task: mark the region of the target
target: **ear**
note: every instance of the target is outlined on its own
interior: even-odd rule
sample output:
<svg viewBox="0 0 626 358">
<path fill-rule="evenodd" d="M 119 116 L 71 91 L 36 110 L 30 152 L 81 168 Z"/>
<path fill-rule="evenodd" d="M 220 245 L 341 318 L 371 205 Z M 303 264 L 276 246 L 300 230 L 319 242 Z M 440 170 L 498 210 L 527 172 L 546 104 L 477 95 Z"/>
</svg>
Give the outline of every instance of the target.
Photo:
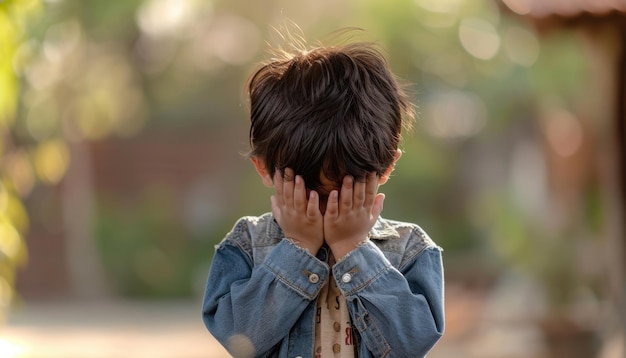
<svg viewBox="0 0 626 358">
<path fill-rule="evenodd" d="M 402 155 L 402 151 L 400 149 L 396 149 L 393 162 L 379 178 L 379 185 L 381 185 L 385 184 L 388 180 L 395 167 L 395 163 L 399 160 Z"/>
<path fill-rule="evenodd" d="M 273 181 L 272 177 L 266 169 L 266 167 L 264 161 L 260 158 L 255 156 L 251 158 L 251 161 L 260 177 L 261 177 L 263 184 L 267 187 L 273 187 Z"/>
</svg>

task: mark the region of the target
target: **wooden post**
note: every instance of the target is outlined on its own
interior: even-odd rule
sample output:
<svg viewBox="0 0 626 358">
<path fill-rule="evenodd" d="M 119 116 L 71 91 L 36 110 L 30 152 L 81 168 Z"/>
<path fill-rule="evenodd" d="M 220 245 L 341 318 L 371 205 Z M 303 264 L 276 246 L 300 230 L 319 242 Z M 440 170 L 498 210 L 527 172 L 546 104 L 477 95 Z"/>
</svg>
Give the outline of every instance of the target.
<svg viewBox="0 0 626 358">
<path fill-rule="evenodd" d="M 617 155 L 620 179 L 620 189 L 622 209 L 621 230 L 622 249 L 621 252 L 621 267 L 622 273 L 626 273 L 626 189 L 626 22 L 620 20 L 620 37 L 619 41 L 620 45 L 617 67 L 617 84 L 616 123 L 617 133 L 618 151 Z M 626 281 L 622 274 L 621 290 L 619 293 L 619 301 L 621 320 L 622 324 L 626 326 Z M 625 335 L 624 342 L 626 342 L 626 327 L 623 327 Z"/>
</svg>

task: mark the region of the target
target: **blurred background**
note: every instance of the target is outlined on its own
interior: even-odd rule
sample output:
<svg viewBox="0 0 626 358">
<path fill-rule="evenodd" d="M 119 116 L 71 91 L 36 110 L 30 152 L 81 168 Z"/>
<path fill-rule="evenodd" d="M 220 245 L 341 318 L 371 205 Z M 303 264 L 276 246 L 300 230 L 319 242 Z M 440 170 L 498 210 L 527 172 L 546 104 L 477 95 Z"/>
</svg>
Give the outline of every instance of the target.
<svg viewBox="0 0 626 358">
<path fill-rule="evenodd" d="M 200 316 L 201 297 L 214 248 L 240 216 L 269 212 L 269 192 L 242 154 L 248 149 L 247 105 L 243 88 L 246 78 L 268 54 L 268 45 L 284 45 L 275 28 L 300 29 L 309 43 L 332 38 L 331 32 L 344 27 L 363 28 L 354 39 L 381 43 L 395 73 L 409 83 L 419 112 L 413 132 L 404 134 L 403 155 L 390 182 L 380 189 L 387 197 L 384 216 L 419 223 L 445 251 L 447 331 L 430 357 L 520 357 L 625 358 L 625 244 L 626 2 L 618 0 L 397 0 L 296 1 L 144 0 L 4 0 L 0 2 L 0 257 L 0 357 L 228 357 L 204 328 Z"/>
</svg>

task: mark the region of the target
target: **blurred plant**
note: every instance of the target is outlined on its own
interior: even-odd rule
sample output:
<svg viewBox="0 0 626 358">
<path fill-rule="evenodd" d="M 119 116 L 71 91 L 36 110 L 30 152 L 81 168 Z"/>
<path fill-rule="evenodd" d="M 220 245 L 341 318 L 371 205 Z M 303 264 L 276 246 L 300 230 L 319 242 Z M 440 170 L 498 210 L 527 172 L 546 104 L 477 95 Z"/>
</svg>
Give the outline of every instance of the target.
<svg viewBox="0 0 626 358">
<path fill-rule="evenodd" d="M 127 297 L 144 298 L 189 298 L 198 293 L 196 275 L 201 275 L 202 285 L 206 274 L 204 263 L 207 259 L 207 255 L 211 252 L 212 242 L 204 237 L 196 237 L 184 228 L 182 221 L 175 212 L 176 200 L 164 187 L 146 191 L 137 199 L 130 202 L 124 202 L 112 197 L 108 200 L 101 200 L 96 223 L 96 238 L 104 264 L 118 292 Z"/>
<path fill-rule="evenodd" d="M 449 0 L 441 1 L 424 0 L 389 2 L 372 0 L 353 2 L 358 9 L 356 21 L 368 24 L 367 31 L 375 33 L 373 37 L 383 43 L 394 72 L 411 83 L 416 100 L 418 114 L 414 132 L 405 134 L 403 148 L 406 152 L 398 163 L 393 179 L 381 189 L 387 194 L 390 202 L 383 215 L 420 223 L 446 251 L 448 277 L 481 281 L 486 283 L 499 273 L 497 258 L 489 250 L 490 245 L 481 230 L 477 230 L 472 221 L 476 215 L 477 200 L 474 194 L 488 184 L 490 190 L 504 188 L 507 178 L 501 176 L 500 161 L 494 155 L 507 153 L 510 143 L 501 141 L 496 151 L 482 152 L 483 143 L 496 141 L 505 136 L 507 128 L 530 119 L 520 112 L 534 97 L 530 73 L 541 51 L 536 34 L 526 26 L 506 17 L 492 1 Z"/>
<path fill-rule="evenodd" d="M 595 161 L 599 152 L 589 118 L 575 115 L 584 104 L 589 73 L 589 64 L 582 55 L 583 46 L 573 34 L 559 33 L 542 39 L 542 53 L 528 73 L 530 100 L 517 104 L 517 116 L 524 119 L 506 129 L 503 139 L 507 145 L 500 143 L 487 145 L 486 150 L 494 152 L 482 160 L 494 159 L 504 170 L 504 185 L 484 188 L 474 193 L 473 221 L 477 229 L 483 231 L 492 251 L 501 263 L 502 267 L 523 274 L 536 284 L 533 295 L 537 300 L 528 311 L 527 319 L 537 322 L 544 332 L 551 356 L 562 356 L 555 353 L 560 345 L 575 347 L 581 357 L 592 356 L 597 346 L 597 336 L 602 319 L 602 304 L 608 297 L 608 272 L 610 268 L 605 257 L 606 245 L 604 227 L 607 221 L 603 209 L 601 192 L 611 190 L 598 186 L 599 174 Z"/>
<path fill-rule="evenodd" d="M 4 177 L 10 177 L 12 183 L 0 191 L 0 213 L 3 206 L 3 192 L 10 193 L 12 212 L 22 212 L 17 197 L 28 195 L 36 181 L 54 184 L 64 175 L 73 143 L 100 139 L 110 135 L 130 136 L 145 128 L 152 130 L 182 131 L 201 129 L 214 136 L 242 134 L 229 142 L 241 142 L 245 152 L 245 111 L 240 93 L 250 64 L 257 59 L 270 27 L 292 18 L 309 38 L 317 39 L 343 26 L 360 26 L 366 30 L 364 40 L 381 42 L 396 74 L 412 83 L 419 111 L 415 133 L 406 135 L 403 145 L 406 152 L 397 168 L 396 175 L 383 189 L 390 198 L 384 216 L 419 222 L 447 252 L 447 257 L 468 257 L 467 252 L 479 252 L 483 260 L 495 260 L 489 251 L 491 246 L 508 262 L 521 262 L 533 255 L 525 250 L 546 232 L 527 232 L 528 214 L 517 215 L 518 203 L 509 203 L 511 187 L 507 171 L 508 154 L 513 148 L 509 129 L 533 120 L 533 103 L 556 93 L 574 102 L 582 88 L 578 53 L 560 48 L 546 54 L 533 30 L 506 17 L 493 1 L 453 0 L 403 0 L 391 2 L 372 0 L 298 2 L 282 0 L 260 2 L 176 0 L 80 1 L 79 0 L 47 1 L 48 12 L 29 32 L 28 41 L 15 42 L 10 52 L 17 59 L 4 67 L 13 66 L 24 82 L 21 108 L 14 101 L 7 108 L 19 109 L 6 135 L 2 135 L 4 149 L 11 139 L 12 149 L 3 154 Z M 143 197 L 133 206 L 117 200 L 102 204 L 96 232 L 106 264 L 124 291 L 132 295 L 176 295 L 188 292 L 184 255 L 198 254 L 183 240 L 188 234 L 164 207 L 172 204 L 168 200 Z M 239 213 L 268 209 L 268 196 L 251 169 L 248 176 L 229 181 L 240 186 L 239 197 L 223 205 L 240 206 Z M 159 261 L 169 268 L 160 275 L 177 281 L 164 289 L 149 272 L 159 273 Z M 1 9 L 18 4 L 30 4 L 34 1 L 0 1 Z M 477 267 L 464 262 L 457 266 L 461 274 Z M 11 219 L 11 224 L 21 232 L 24 219 Z M 224 233 L 220 232 L 204 242 L 218 241 Z M 563 234 L 559 232 L 554 240 L 557 251 Z M 526 261 L 540 274 L 541 265 Z M 558 268 L 551 263 L 547 260 L 545 269 Z M 498 201 L 488 200 L 495 191 Z M 564 260 L 560 268 L 573 264 Z M 477 216 L 485 221 L 476 226 Z M 14 79 L 12 95 L 17 95 Z"/>
<path fill-rule="evenodd" d="M 524 211 L 520 209 L 519 204 L 505 193 L 492 193 L 491 197 L 487 198 L 481 207 L 486 217 L 491 218 L 489 226 L 488 236 L 495 251 L 506 265 L 531 277 L 540 284 L 543 292 L 537 292 L 537 297 L 545 297 L 547 305 L 547 315 L 565 315 L 579 296 L 581 291 L 595 286 L 594 279 L 587 276 L 580 264 L 580 257 L 584 243 L 589 240 L 590 233 L 580 228 L 571 227 L 567 230 L 562 229 L 548 228 L 541 224 L 529 219 Z M 593 251 L 584 253 L 593 257 Z"/>
<path fill-rule="evenodd" d="M 145 97 L 131 59 L 132 55 L 125 51 L 123 42 L 98 36 L 100 22 L 90 18 L 92 7 L 103 3 L 91 2 L 88 6 L 81 1 L 48 1 L 41 3 L 37 1 L 9 0 L 0 3 L 0 7 L 15 23 L 13 32 L 2 31 L 3 40 L 9 41 L 8 35 L 15 33 L 14 38 L 10 39 L 11 49 L 2 53 L 11 53 L 4 68 L 10 72 L 12 80 L 3 82 L 9 91 L 1 99 L 20 96 L 5 113 L 9 114 L 3 124 L 3 171 L 7 191 L 26 199 L 38 184 L 58 186 L 63 198 L 90 198 L 89 170 L 91 166 L 89 148 L 85 143 L 114 135 L 127 137 L 136 134 L 144 125 L 146 117 Z M 63 202 L 62 219 L 77 211 L 84 215 L 84 220 L 63 220 L 70 262 L 76 262 L 75 256 L 88 257 L 94 245 L 87 228 L 92 210 L 87 200 L 80 204 Z M 70 285 L 75 288 L 85 287 L 79 282 L 81 269 L 69 264 Z M 38 16 L 27 24 L 21 18 L 27 9 L 39 9 Z M 60 185 L 67 173 L 74 173 L 73 185 Z M 108 9 L 119 9 L 130 4 L 133 10 L 137 3 L 128 0 Z M 117 26 L 116 31 L 123 31 L 125 26 Z M 18 29 L 22 35 L 16 38 Z M 88 258 L 82 262 L 94 262 Z M 135 22 L 131 14 L 130 23 Z"/>
<path fill-rule="evenodd" d="M 36 0 L 9 0 L 0 2 L 0 321 L 4 321 L 6 312 L 14 297 L 14 287 L 15 271 L 18 266 L 25 263 L 27 257 L 24 236 L 28 229 L 28 217 L 22 203 L 22 198 L 34 183 L 33 166 L 41 156 L 54 155 L 54 148 L 42 147 L 23 148 L 15 140 L 12 134 L 15 127 L 19 93 L 19 83 L 15 70 L 18 50 L 23 38 L 27 21 L 40 10 L 40 3 Z"/>
</svg>

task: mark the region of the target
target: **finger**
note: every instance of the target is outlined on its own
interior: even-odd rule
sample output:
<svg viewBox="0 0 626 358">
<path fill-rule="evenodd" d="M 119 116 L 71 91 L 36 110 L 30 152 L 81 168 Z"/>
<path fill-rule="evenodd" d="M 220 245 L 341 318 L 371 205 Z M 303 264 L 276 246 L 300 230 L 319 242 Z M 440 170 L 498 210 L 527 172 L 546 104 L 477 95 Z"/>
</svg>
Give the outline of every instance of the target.
<svg viewBox="0 0 626 358">
<path fill-rule="evenodd" d="M 372 221 L 376 221 L 380 215 L 383 209 L 384 205 L 385 194 L 381 193 L 376 195 L 372 208 Z"/>
<path fill-rule="evenodd" d="M 339 213 L 338 202 L 339 198 L 339 194 L 337 190 L 332 190 L 328 196 L 326 210 L 324 215 L 325 221 L 326 219 L 327 218 L 333 220 L 337 218 Z"/>
<path fill-rule="evenodd" d="M 280 204 L 282 205 L 284 200 L 283 195 L 283 175 L 281 171 L 279 170 L 275 170 L 274 175 L 274 187 L 276 195 L 276 204 Z"/>
<path fill-rule="evenodd" d="M 303 178 L 298 175 L 295 176 L 294 197 L 294 207 L 300 212 L 304 212 L 306 208 L 306 190 L 304 184 Z"/>
<path fill-rule="evenodd" d="M 311 191 L 310 193 L 308 202 L 307 207 L 307 216 L 312 217 L 316 217 L 320 215 L 321 215 L 319 207 L 319 198 L 318 194 L 314 191 Z"/>
<path fill-rule="evenodd" d="M 295 177 L 293 169 L 289 168 L 285 168 L 284 171 L 284 180 L 285 182 L 294 181 L 294 177 Z"/>
<path fill-rule="evenodd" d="M 365 193 L 364 206 L 367 207 L 373 205 L 376 195 L 378 187 L 378 178 L 376 172 L 369 172 L 366 177 Z"/>
<path fill-rule="evenodd" d="M 272 195 L 270 198 L 271 203 L 272 213 L 274 217 L 279 224 L 280 225 L 282 217 L 282 216 L 279 203 L 278 204 L 278 199 L 276 195 Z"/>
<path fill-rule="evenodd" d="M 362 207 L 365 203 L 366 197 L 366 193 L 367 177 L 363 178 L 354 181 L 353 190 L 353 207 L 357 208 Z"/>
<path fill-rule="evenodd" d="M 339 207 L 340 212 L 345 211 L 352 209 L 353 183 L 353 178 L 350 176 L 345 176 L 342 183 Z"/>
<path fill-rule="evenodd" d="M 284 170 L 283 183 L 283 196 L 284 204 L 289 207 L 293 207 L 294 187 L 294 178 L 293 171 L 291 168 L 287 168 Z"/>
</svg>

